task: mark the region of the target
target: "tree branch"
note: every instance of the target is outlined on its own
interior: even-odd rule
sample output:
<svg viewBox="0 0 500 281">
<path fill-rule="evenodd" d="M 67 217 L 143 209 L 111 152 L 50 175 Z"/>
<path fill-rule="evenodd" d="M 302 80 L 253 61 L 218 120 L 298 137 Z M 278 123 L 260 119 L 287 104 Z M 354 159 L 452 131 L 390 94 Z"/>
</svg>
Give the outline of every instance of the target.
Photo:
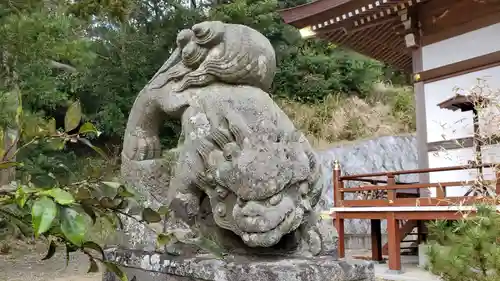
<svg viewBox="0 0 500 281">
<path fill-rule="evenodd" d="M 67 64 L 66 64 L 52 60 L 50 60 L 49 63 L 51 67 L 63 70 L 74 73 L 75 72 L 77 72 L 77 69 L 74 67 Z"/>
</svg>

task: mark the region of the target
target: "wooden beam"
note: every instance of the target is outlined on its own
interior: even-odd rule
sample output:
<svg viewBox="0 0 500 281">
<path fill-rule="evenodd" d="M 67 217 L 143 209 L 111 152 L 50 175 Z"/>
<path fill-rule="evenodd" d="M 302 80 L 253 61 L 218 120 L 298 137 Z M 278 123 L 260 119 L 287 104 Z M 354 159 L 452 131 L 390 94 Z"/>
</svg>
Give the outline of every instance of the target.
<svg viewBox="0 0 500 281">
<path fill-rule="evenodd" d="M 339 16 L 342 19 L 344 14 L 348 19 L 356 14 L 354 13 L 350 15 L 348 13 L 367 6 L 373 3 L 373 0 L 360 0 L 356 1 L 346 0 L 338 0 L 334 1 L 328 0 L 318 0 L 307 4 L 279 11 L 280 14 L 286 23 L 291 24 L 299 28 L 325 21 L 332 19 L 332 12 Z"/>
<path fill-rule="evenodd" d="M 414 77 L 415 82 L 421 82 L 428 83 L 445 79 L 469 73 L 476 71 L 493 67 L 500 65 L 500 51 L 496 51 L 491 53 L 458 62 L 435 68 L 423 71 L 417 74 L 418 76 Z"/>
</svg>

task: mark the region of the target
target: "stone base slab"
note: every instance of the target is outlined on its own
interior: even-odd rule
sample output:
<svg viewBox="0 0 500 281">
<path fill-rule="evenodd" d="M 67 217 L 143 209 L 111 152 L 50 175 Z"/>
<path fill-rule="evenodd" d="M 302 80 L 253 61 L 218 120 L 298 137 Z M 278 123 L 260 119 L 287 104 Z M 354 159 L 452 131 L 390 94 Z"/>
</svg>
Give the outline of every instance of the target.
<svg viewBox="0 0 500 281">
<path fill-rule="evenodd" d="M 206 255 L 201 255 L 191 258 L 174 257 L 170 255 L 135 250 L 107 249 L 108 259 L 120 263 L 130 279 L 135 275 L 137 281 L 258 281 L 374 281 L 375 279 L 373 263 L 364 261 L 349 262 L 336 260 L 329 256 L 304 258 L 275 257 L 229 256 L 222 260 Z M 102 281 L 120 281 L 113 273 L 105 272 Z"/>
</svg>

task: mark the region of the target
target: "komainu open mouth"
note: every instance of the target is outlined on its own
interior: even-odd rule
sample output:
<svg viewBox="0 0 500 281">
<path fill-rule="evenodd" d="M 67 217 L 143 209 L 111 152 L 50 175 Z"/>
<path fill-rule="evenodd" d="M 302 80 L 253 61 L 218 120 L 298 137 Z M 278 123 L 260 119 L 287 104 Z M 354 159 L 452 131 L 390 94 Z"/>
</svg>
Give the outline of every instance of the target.
<svg viewBox="0 0 500 281">
<path fill-rule="evenodd" d="M 297 228 L 302 218 L 302 213 L 300 208 L 298 209 L 294 209 L 290 211 L 284 216 L 283 220 L 279 223 L 273 228 L 267 231 L 263 232 L 242 232 L 242 238 L 245 244 L 251 247 L 269 247 L 274 245 L 278 243 L 282 236 L 292 231 Z"/>
</svg>

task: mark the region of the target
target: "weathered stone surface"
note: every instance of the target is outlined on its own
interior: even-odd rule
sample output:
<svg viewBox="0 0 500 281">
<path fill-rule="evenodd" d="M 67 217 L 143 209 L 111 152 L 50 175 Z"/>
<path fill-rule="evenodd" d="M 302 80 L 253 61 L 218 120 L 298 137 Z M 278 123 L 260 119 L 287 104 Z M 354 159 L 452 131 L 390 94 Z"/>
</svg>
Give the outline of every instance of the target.
<svg viewBox="0 0 500 281">
<path fill-rule="evenodd" d="M 215 259 L 206 255 L 186 259 L 162 254 L 137 251 L 120 251 L 115 249 L 108 252 L 108 258 L 121 263 L 130 278 L 135 275 L 138 281 L 182 281 L 186 280 L 223 281 L 322 281 L 330 280 L 341 281 L 375 281 L 373 263 L 362 261 L 351 263 L 335 260 L 330 257 L 318 256 L 310 258 L 293 258 L 273 257 L 229 256 L 225 260 Z M 107 273 L 103 281 L 118 281 L 113 274 Z"/>
<path fill-rule="evenodd" d="M 160 203 L 170 206 L 175 216 L 191 227 L 195 224 L 228 251 L 262 252 L 269 248 L 269 252 L 320 254 L 327 250 L 325 243 L 328 239 L 319 232 L 320 220 L 315 208 L 322 194 L 321 163 L 304 135 L 296 130 L 292 122 L 265 91 L 269 88 L 276 71 L 275 53 L 268 39 L 255 30 L 245 26 L 215 22 L 203 22 L 179 33 L 177 43 L 178 49 L 139 94 L 130 113 L 124 138 L 124 148 L 122 154 L 122 174 L 125 181 L 148 193 L 145 203 L 154 208 Z M 157 132 L 165 114 L 182 120 L 182 134 L 179 142 L 177 163 L 171 178 L 164 173 L 165 167 Z M 153 240 L 153 234 L 137 228 L 130 229 L 149 241 Z"/>
<path fill-rule="evenodd" d="M 343 175 L 379 172 L 388 171 L 418 169 L 416 142 L 416 138 L 411 135 L 407 136 L 390 136 L 344 144 L 324 151 L 317 152 L 321 159 L 325 170 L 323 174 L 324 183 L 327 187 L 327 195 L 321 203 L 323 209 L 326 210 L 333 206 L 333 194 L 332 179 L 333 161 L 337 160 L 340 162 Z M 370 223 L 366 220 L 346 220 L 345 225 L 345 232 L 351 234 L 364 234 L 370 232 Z M 418 175 L 402 175 L 395 180 L 406 182 L 418 182 Z M 346 187 L 353 187 L 362 183 L 351 181 L 346 184 Z M 386 230 L 385 220 L 381 229 Z M 347 194 L 345 198 L 350 198 Z"/>
<path fill-rule="evenodd" d="M 126 236 L 119 249 L 111 249 L 109 253 L 111 259 L 121 264 L 141 280 L 215 280 L 219 281 L 234 280 L 291 280 L 373 280 L 373 267 L 367 263 L 352 264 L 336 261 L 336 234 L 330 222 L 319 218 L 317 209 L 326 206 L 323 174 L 328 174 L 320 159 L 302 133 L 298 132 L 291 121 L 265 91 L 269 88 L 276 70 L 275 54 L 270 42 L 261 34 L 249 27 L 218 22 L 203 22 L 179 33 L 177 40 L 178 48 L 138 95 L 130 114 L 124 138 L 124 148 L 122 154 L 122 179 L 145 196 L 141 204 L 154 208 L 167 204 L 173 212 L 166 222 L 155 227 L 161 230 L 183 231 L 188 236 L 201 234 L 216 242 L 232 256 L 224 261 L 200 256 L 196 251 L 184 252 L 182 258 L 173 258 L 155 247 L 156 233 L 131 220 L 126 221 Z M 182 124 L 182 134 L 173 157 L 162 157 L 158 131 L 165 115 L 180 119 Z M 109 272 L 103 277 L 108 281 L 114 280 Z M 176 159 L 174 168 L 168 160 Z"/>
</svg>

